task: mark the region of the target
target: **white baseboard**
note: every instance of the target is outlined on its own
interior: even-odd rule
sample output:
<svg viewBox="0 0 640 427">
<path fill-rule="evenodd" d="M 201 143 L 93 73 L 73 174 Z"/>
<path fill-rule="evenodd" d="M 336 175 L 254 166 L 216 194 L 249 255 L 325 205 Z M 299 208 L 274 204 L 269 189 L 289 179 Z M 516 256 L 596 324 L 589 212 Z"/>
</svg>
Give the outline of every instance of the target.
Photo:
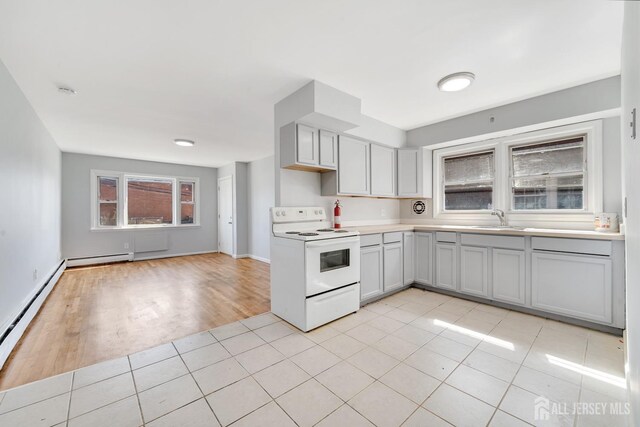
<svg viewBox="0 0 640 427">
<path fill-rule="evenodd" d="M 134 253 L 129 253 L 125 254 L 121 254 L 105 256 L 91 257 L 83 258 L 67 259 L 67 266 L 72 267 L 101 264 L 117 262 L 126 261 L 133 261 L 134 257 Z"/>
<path fill-rule="evenodd" d="M 17 322 L 11 331 L 0 345 L 0 369 L 1 369 L 14 348 L 50 293 L 67 267 L 66 261 L 63 261 L 57 269 L 53 273 L 40 294 L 33 300 L 30 299 L 26 304 L 31 304 L 21 318 Z"/>
<path fill-rule="evenodd" d="M 249 255 L 250 258 L 255 260 L 260 261 L 265 263 L 270 264 L 270 259 L 265 258 L 254 255 Z"/>
<path fill-rule="evenodd" d="M 180 257 L 184 256 L 197 255 L 212 253 L 218 253 L 217 249 L 212 251 L 200 251 L 183 253 L 173 254 L 164 254 L 147 256 L 143 256 L 139 257 L 134 255 L 133 261 L 138 261 L 158 259 L 167 258 Z"/>
</svg>

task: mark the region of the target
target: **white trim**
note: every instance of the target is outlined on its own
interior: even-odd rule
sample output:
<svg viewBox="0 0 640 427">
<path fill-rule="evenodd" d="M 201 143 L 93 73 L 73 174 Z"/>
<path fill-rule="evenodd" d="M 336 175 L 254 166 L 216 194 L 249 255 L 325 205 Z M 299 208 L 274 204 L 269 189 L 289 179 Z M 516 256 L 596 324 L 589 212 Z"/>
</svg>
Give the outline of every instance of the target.
<svg viewBox="0 0 640 427">
<path fill-rule="evenodd" d="M 251 255 L 249 254 L 234 254 L 231 256 L 235 259 L 250 258 L 251 258 Z"/>
<path fill-rule="evenodd" d="M 439 149 L 434 151 L 434 184 L 433 205 L 434 223 L 462 223 L 472 221 L 479 224 L 493 224 L 496 220 L 489 215 L 490 211 L 467 211 L 445 212 L 443 208 L 443 177 L 442 162 L 444 157 L 493 149 L 495 150 L 495 178 L 493 192 L 493 207 L 504 210 L 511 225 L 541 226 L 546 227 L 555 226 L 566 226 L 567 222 L 576 223 L 580 227 L 591 228 L 595 214 L 603 210 L 603 160 L 602 156 L 603 146 L 602 121 L 582 122 L 555 128 L 548 128 L 532 132 Z M 587 165 L 585 175 L 585 208 L 581 211 L 544 211 L 515 211 L 511 209 L 511 192 L 509 176 L 509 149 L 513 146 L 551 139 L 568 137 L 579 134 L 586 134 L 586 149 Z"/>
<path fill-rule="evenodd" d="M 200 227 L 200 179 L 196 177 L 165 175 L 157 175 L 93 169 L 90 172 L 90 195 L 91 211 L 90 231 L 102 231 L 133 230 L 140 229 L 144 230 L 170 228 L 179 228 Z M 172 185 L 172 207 L 173 219 L 171 224 L 128 225 L 125 220 L 128 202 L 128 196 L 126 182 L 127 178 L 136 178 L 171 181 Z M 114 177 L 118 179 L 117 222 L 117 226 L 100 226 L 98 219 L 98 212 L 97 208 L 99 203 L 98 197 L 97 178 L 100 176 Z M 193 224 L 180 224 L 180 198 L 178 186 L 181 181 L 193 182 L 195 185 L 194 200 L 195 210 L 194 209 L 195 221 Z"/>
<path fill-rule="evenodd" d="M 0 346 L 0 369 L 1 369 L 14 348 L 33 319 L 39 311 L 46 299 L 60 279 L 67 266 L 66 261 L 64 261 L 58 267 L 54 268 L 50 275 L 44 276 L 48 282 L 42 291 L 33 302 L 5 339 Z M 32 300 L 34 296 L 46 283 L 41 283 L 29 296 L 29 297 L 23 304 L 20 310 L 17 314 L 19 315 Z"/>
<path fill-rule="evenodd" d="M 103 264 L 125 261 L 134 261 L 134 253 L 132 252 L 122 254 L 118 254 L 92 257 L 67 259 L 67 266 L 72 267 Z"/>
<path fill-rule="evenodd" d="M 249 254 L 248 257 L 255 260 L 269 264 L 270 264 L 270 259 L 262 257 L 257 256 L 255 255 Z"/>
</svg>

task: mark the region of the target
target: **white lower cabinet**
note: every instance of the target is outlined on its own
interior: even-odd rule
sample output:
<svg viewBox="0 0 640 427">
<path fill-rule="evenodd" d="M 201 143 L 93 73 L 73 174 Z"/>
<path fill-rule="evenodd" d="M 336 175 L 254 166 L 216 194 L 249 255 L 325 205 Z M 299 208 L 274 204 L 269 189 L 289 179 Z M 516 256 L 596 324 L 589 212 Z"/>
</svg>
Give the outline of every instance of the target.
<svg viewBox="0 0 640 427">
<path fill-rule="evenodd" d="M 460 246 L 460 291 L 466 293 L 478 296 L 488 297 L 488 249 L 481 247 Z"/>
<path fill-rule="evenodd" d="M 495 300 L 514 304 L 523 305 L 526 303 L 525 291 L 526 287 L 525 274 L 525 252 L 520 250 L 498 249 L 493 249 L 492 254 L 493 261 L 492 288 L 492 298 Z"/>
<path fill-rule="evenodd" d="M 360 258 L 361 272 L 360 285 L 361 295 L 361 300 L 367 299 L 383 294 L 383 254 L 381 245 L 374 245 L 376 246 L 362 247 L 360 251 L 361 259 Z"/>
<path fill-rule="evenodd" d="M 433 237 L 432 233 L 423 233 L 419 232 L 414 234 L 415 244 L 415 281 L 421 284 L 430 285 L 433 283 L 432 277 L 433 251 L 432 247 Z"/>
<path fill-rule="evenodd" d="M 386 292 L 399 288 L 403 286 L 403 269 L 402 242 L 383 244 L 383 260 L 384 292 Z"/>
<path fill-rule="evenodd" d="M 435 245 L 436 257 L 436 275 L 435 286 L 446 289 L 453 290 L 457 290 L 457 248 L 455 244 L 439 243 Z"/>
<path fill-rule="evenodd" d="M 415 246 L 414 240 L 415 240 L 413 232 L 403 232 L 403 281 L 404 285 L 408 285 L 412 284 L 415 280 Z"/>
<path fill-rule="evenodd" d="M 540 252 L 533 251 L 532 256 L 532 307 L 543 310 L 573 317 L 600 322 L 612 323 L 612 267 L 610 258 L 601 257 Z"/>
</svg>

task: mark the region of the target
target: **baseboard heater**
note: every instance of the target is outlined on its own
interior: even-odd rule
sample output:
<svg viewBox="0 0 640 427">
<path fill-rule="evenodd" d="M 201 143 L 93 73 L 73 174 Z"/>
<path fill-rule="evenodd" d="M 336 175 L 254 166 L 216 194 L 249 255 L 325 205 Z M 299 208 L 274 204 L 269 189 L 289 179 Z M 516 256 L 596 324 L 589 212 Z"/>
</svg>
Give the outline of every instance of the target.
<svg viewBox="0 0 640 427">
<path fill-rule="evenodd" d="M 73 267 L 100 264 L 111 263 L 115 262 L 128 261 L 134 261 L 134 252 L 129 253 L 115 254 L 99 256 L 89 257 L 75 258 L 71 258 L 67 259 L 67 267 Z"/>
<path fill-rule="evenodd" d="M 5 329 L 0 337 L 0 370 L 15 346 L 32 320 L 38 312 L 43 303 L 66 268 L 66 261 L 63 260 L 23 308 L 10 325 Z"/>
</svg>

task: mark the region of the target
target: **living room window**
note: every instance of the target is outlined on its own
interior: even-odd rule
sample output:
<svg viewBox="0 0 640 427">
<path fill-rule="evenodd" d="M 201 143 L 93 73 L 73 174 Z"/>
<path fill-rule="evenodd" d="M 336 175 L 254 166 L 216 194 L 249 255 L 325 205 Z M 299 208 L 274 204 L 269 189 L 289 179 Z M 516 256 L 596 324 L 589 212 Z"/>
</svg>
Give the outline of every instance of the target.
<svg viewBox="0 0 640 427">
<path fill-rule="evenodd" d="M 99 171 L 92 171 L 92 197 L 93 201 L 92 218 L 92 229 L 120 229 L 194 226 L 198 224 L 198 178 L 193 178 L 162 176 L 150 176 L 119 172 Z"/>
</svg>

